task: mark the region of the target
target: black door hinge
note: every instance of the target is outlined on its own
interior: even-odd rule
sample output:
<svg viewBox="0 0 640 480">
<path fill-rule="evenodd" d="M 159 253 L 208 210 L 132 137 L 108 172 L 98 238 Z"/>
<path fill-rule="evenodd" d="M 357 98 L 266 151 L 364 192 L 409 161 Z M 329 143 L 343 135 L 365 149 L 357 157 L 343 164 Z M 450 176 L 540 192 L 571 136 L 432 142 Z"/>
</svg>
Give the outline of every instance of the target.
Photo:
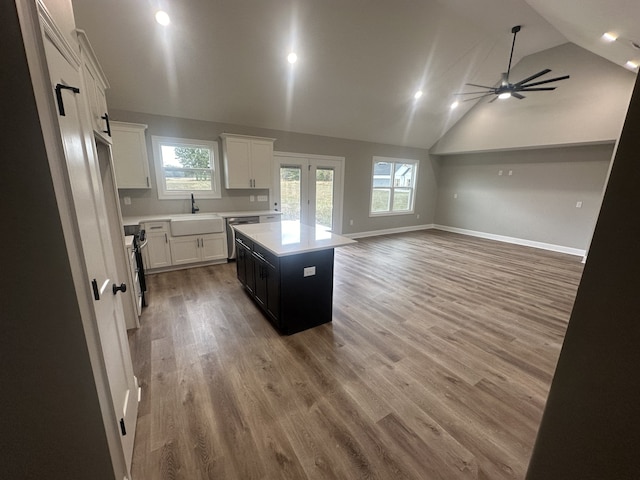
<svg viewBox="0 0 640 480">
<path fill-rule="evenodd" d="M 93 279 L 91 283 L 92 285 L 94 297 L 95 300 L 100 300 L 100 295 L 98 286 L 97 281 L 96 279 Z"/>
<path fill-rule="evenodd" d="M 126 431 L 124 419 L 122 417 L 120 420 L 120 426 L 122 435 L 124 436 L 126 435 Z"/>
</svg>

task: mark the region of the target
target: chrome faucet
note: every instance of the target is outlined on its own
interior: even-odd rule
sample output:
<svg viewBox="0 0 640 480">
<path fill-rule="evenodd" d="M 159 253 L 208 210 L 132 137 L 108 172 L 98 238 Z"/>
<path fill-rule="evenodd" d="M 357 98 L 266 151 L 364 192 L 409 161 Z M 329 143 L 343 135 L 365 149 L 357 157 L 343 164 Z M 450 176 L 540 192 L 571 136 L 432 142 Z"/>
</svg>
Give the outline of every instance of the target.
<svg viewBox="0 0 640 480">
<path fill-rule="evenodd" d="M 195 204 L 194 194 L 192 192 L 191 194 L 191 213 L 194 214 L 199 211 L 199 207 Z"/>
</svg>

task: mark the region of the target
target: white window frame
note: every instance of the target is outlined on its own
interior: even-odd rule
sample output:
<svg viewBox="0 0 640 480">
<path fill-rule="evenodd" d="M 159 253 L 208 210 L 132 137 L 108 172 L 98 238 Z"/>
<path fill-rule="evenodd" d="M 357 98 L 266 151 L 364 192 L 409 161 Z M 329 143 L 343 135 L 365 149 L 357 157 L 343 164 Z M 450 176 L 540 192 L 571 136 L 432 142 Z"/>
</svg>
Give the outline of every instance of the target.
<svg viewBox="0 0 640 480">
<path fill-rule="evenodd" d="M 221 192 L 221 174 L 218 149 L 218 143 L 214 141 L 191 139 L 176 137 L 152 136 L 152 142 L 158 198 L 162 200 L 169 199 L 190 199 L 191 192 L 201 199 L 219 199 L 222 197 Z M 166 190 L 165 185 L 165 180 L 161 149 L 162 145 L 167 145 L 197 148 L 207 148 L 211 153 L 212 157 L 211 168 L 212 190 L 196 190 L 192 191 L 182 190 Z"/>
<path fill-rule="evenodd" d="M 372 169 L 370 187 L 369 210 L 369 217 L 404 215 L 413 214 L 415 211 L 415 200 L 416 200 L 419 160 L 374 156 L 372 159 Z M 412 185 L 409 187 L 404 186 L 398 187 L 394 186 L 391 180 L 391 187 L 374 187 L 375 175 L 375 164 L 379 162 L 384 162 L 393 164 L 391 169 L 392 181 L 393 179 L 393 172 L 395 172 L 395 164 L 401 163 L 413 165 L 413 170 Z M 376 212 L 372 211 L 373 196 L 375 188 L 388 188 L 390 191 L 390 197 L 389 210 Z M 410 209 L 399 211 L 393 211 L 394 188 L 411 189 L 410 205 Z"/>
</svg>

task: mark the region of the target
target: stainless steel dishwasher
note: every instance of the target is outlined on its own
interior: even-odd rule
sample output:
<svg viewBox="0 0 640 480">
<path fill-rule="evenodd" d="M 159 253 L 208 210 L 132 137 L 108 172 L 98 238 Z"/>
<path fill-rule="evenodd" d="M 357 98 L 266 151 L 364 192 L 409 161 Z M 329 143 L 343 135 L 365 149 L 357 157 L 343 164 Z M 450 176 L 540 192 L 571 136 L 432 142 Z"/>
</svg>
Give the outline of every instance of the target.
<svg viewBox="0 0 640 480">
<path fill-rule="evenodd" d="M 227 218 L 227 229 L 228 251 L 228 259 L 236 259 L 235 233 L 234 226 L 238 225 L 260 223 L 260 216 L 244 216 L 242 217 L 231 217 Z"/>
</svg>

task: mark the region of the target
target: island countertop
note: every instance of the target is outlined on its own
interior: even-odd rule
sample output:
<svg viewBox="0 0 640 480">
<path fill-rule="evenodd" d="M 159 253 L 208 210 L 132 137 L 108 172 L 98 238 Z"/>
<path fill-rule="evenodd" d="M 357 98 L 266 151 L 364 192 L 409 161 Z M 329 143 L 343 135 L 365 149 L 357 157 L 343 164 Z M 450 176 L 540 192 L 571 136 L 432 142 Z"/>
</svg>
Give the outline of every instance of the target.
<svg viewBox="0 0 640 480">
<path fill-rule="evenodd" d="M 280 222 L 238 225 L 233 228 L 279 257 L 314 251 L 329 249 L 355 243 L 357 241 L 333 233 L 320 226 L 307 226 L 295 221 L 284 221 Z"/>
</svg>

